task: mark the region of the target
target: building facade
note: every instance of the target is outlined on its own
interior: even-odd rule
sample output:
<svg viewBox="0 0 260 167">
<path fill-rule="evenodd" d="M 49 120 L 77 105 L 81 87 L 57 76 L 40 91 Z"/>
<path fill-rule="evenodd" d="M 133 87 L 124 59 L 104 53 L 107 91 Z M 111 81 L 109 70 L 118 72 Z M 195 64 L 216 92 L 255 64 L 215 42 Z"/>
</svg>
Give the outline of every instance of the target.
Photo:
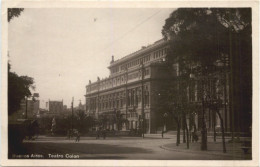
<svg viewBox="0 0 260 167">
<path fill-rule="evenodd" d="M 167 51 L 167 42 L 160 40 L 149 46 L 144 47 L 140 50 L 114 62 L 114 58 L 113 56 L 109 67 L 110 73 L 109 77 L 101 80 L 99 77 L 93 84 L 90 80 L 86 88 L 86 110 L 88 114 L 100 119 L 101 118 L 107 121 L 106 128 L 111 129 L 120 129 L 122 130 L 139 129 L 144 126 L 146 133 L 152 133 L 156 131 L 156 99 L 159 87 L 165 83 L 165 79 L 167 79 L 167 75 L 163 72 L 163 68 L 162 64 L 165 59 Z M 116 123 L 119 119 L 124 120 L 121 127 Z"/>
<path fill-rule="evenodd" d="M 46 103 L 48 111 L 51 113 L 62 113 L 63 111 L 63 101 L 52 101 L 50 100 Z"/>
<path fill-rule="evenodd" d="M 170 72 L 166 65 L 166 54 L 168 54 L 169 43 L 163 39 L 154 43 L 120 59 L 115 61 L 113 56 L 109 66 L 110 74 L 108 78 L 102 79 L 98 77 L 96 82 L 90 82 L 86 87 L 86 110 L 87 114 L 94 117 L 102 122 L 103 128 L 110 129 L 128 130 L 135 129 L 141 129 L 148 133 L 156 133 L 157 131 L 166 130 L 166 124 L 168 129 L 176 130 L 176 124 L 173 118 L 165 118 L 165 116 L 170 117 L 166 110 L 163 109 L 161 100 L 163 93 L 167 88 L 179 86 L 177 82 L 182 76 L 178 62 L 173 64 Z M 250 104 L 248 99 L 247 102 L 241 101 L 244 93 L 241 90 L 241 84 L 237 85 L 233 83 L 232 78 L 239 78 L 239 76 L 231 77 L 234 75 L 232 71 L 236 71 L 243 68 L 237 64 L 238 68 L 230 71 L 228 63 L 221 61 L 217 61 L 215 67 L 214 72 L 202 77 L 192 78 L 186 81 L 186 86 L 181 93 L 186 95 L 187 104 L 197 106 L 184 117 L 182 117 L 182 127 L 184 129 L 183 120 L 186 120 L 190 130 L 201 130 L 203 121 L 206 125 L 207 131 L 211 132 L 220 131 L 222 118 L 223 124 L 226 132 L 231 132 L 248 131 L 251 125 Z M 221 117 L 220 119 L 219 115 L 216 111 L 219 111 Z M 244 111 L 243 107 L 249 109 Z M 243 122 L 244 126 L 239 123 Z"/>
</svg>

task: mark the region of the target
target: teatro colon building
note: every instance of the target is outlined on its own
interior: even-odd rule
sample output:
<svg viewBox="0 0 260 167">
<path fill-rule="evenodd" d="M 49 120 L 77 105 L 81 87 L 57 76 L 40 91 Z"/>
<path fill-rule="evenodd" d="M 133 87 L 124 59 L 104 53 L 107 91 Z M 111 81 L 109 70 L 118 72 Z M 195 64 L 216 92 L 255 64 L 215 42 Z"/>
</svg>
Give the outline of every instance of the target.
<svg viewBox="0 0 260 167">
<path fill-rule="evenodd" d="M 101 79 L 98 77 L 96 82 L 90 82 L 86 87 L 86 111 L 88 115 L 95 117 L 99 125 L 106 129 L 123 130 L 140 129 L 147 133 L 155 133 L 158 131 L 171 129 L 176 130 L 176 122 L 166 114 L 166 111 L 162 111 L 162 105 L 159 100 L 162 99 L 161 92 L 166 88 L 176 85 L 173 81 L 180 76 L 178 64 L 173 64 L 174 70 L 169 75 L 169 70 L 166 69 L 166 54 L 169 47 L 169 43 L 162 39 L 146 47 L 142 47 L 141 49 L 118 60 L 114 60 L 113 55 L 109 66 L 110 74 L 107 78 Z M 236 59 L 233 64 L 234 68 L 229 72 L 225 72 L 223 63 L 217 63 L 216 68 L 219 69 L 207 76 L 208 83 L 201 87 L 200 81 L 195 79 L 191 80 L 188 84 L 187 91 L 185 93 L 189 102 L 201 106 L 196 109 L 188 117 L 184 118 L 190 126 L 191 130 L 201 130 L 203 119 L 208 132 L 219 131 L 221 126 L 221 119 L 212 107 L 216 103 L 220 112 L 226 133 L 232 131 L 232 126 L 234 132 L 238 132 L 242 131 L 246 132 L 250 131 L 252 120 L 250 96 L 245 93 L 251 93 L 248 84 L 241 83 L 240 76 L 236 73 L 242 70 L 241 62 Z M 217 96 L 217 101 L 204 99 L 204 104 L 208 102 L 207 106 L 203 109 L 201 91 L 209 90 L 212 95 Z M 229 83 L 237 83 L 231 87 Z M 235 76 L 232 81 L 230 76 Z M 185 126 L 181 125 L 182 129 Z"/>
<path fill-rule="evenodd" d="M 162 116 L 157 116 L 157 105 L 160 87 L 165 84 L 168 76 L 164 71 L 165 66 L 163 66 L 167 51 L 167 42 L 162 39 L 146 47 L 142 47 L 141 49 L 118 60 L 114 60 L 113 55 L 109 67 L 110 73 L 109 77 L 102 79 L 98 78 L 96 82 L 89 81 L 89 83 L 86 87 L 86 109 L 87 114 L 93 116 L 104 124 L 102 128 L 111 129 L 127 130 L 144 128 L 146 133 L 154 133 L 157 129 L 157 119 Z M 116 123 L 121 120 L 120 124 Z"/>
</svg>

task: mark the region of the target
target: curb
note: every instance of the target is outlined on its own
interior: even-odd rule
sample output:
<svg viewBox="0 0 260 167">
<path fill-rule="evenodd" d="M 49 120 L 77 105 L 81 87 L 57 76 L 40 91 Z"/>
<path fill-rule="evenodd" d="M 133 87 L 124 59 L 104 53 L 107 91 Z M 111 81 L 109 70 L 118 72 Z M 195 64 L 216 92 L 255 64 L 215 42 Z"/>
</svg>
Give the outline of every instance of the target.
<svg viewBox="0 0 260 167">
<path fill-rule="evenodd" d="M 209 155 L 222 156 L 226 156 L 238 158 L 243 158 L 243 157 L 235 155 L 231 155 L 226 153 L 214 153 L 206 151 L 204 152 L 200 151 L 196 151 L 185 149 L 175 149 L 167 147 L 166 148 L 163 144 L 161 147 L 160 145 L 160 148 L 170 151 L 182 152 L 191 153 L 199 154 L 203 155 L 207 154 L 207 155 L 211 154 Z"/>
</svg>

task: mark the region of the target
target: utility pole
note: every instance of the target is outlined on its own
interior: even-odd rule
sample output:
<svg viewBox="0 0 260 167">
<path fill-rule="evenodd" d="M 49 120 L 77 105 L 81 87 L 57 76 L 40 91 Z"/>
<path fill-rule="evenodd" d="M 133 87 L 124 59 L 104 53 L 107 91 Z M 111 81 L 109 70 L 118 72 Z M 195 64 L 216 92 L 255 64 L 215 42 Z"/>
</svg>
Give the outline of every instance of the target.
<svg viewBox="0 0 260 167">
<path fill-rule="evenodd" d="M 100 100 L 99 99 L 100 85 L 100 79 L 101 78 L 97 77 L 97 87 L 98 85 L 97 91 L 98 95 L 97 93 L 97 99 L 96 103 L 97 111 L 96 110 L 97 114 L 97 118 L 99 118 L 99 106 Z"/>
<path fill-rule="evenodd" d="M 73 109 L 74 97 L 72 97 L 71 110 L 72 108 L 72 116 L 71 125 L 71 129 L 73 129 L 73 124 L 74 114 Z"/>
</svg>

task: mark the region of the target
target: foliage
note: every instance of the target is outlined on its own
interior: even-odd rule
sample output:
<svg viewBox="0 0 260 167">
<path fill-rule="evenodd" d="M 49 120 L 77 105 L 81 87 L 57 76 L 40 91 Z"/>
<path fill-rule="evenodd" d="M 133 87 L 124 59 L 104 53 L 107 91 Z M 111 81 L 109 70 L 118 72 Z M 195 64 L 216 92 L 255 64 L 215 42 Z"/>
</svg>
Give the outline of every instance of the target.
<svg viewBox="0 0 260 167">
<path fill-rule="evenodd" d="M 87 114 L 83 111 L 85 110 L 79 110 L 77 111 L 76 112 L 75 125 L 76 129 L 77 129 L 82 133 L 88 132 L 89 128 L 93 127 L 95 123 L 94 118 L 86 115 Z"/>
<path fill-rule="evenodd" d="M 30 88 L 35 89 L 35 86 L 32 84 L 34 83 L 33 78 L 26 76 L 19 76 L 14 72 L 12 72 L 10 71 L 11 67 L 9 63 L 8 64 L 8 114 L 10 115 L 20 109 L 20 106 L 21 100 L 25 98 L 26 97 L 30 97 L 31 95 L 31 93 Z"/>
<path fill-rule="evenodd" d="M 55 118 L 56 124 L 54 134 L 62 135 L 66 135 L 69 129 L 76 129 L 82 134 L 87 133 L 89 129 L 89 128 L 93 127 L 95 122 L 93 117 L 87 116 L 83 110 L 77 110 L 74 116 L 70 115 L 63 117 L 56 116 Z M 45 134 L 51 130 L 52 126 L 52 124 L 53 116 L 47 116 L 39 118 L 38 119 L 40 127 L 41 133 Z M 73 128 L 72 126 L 73 124 Z"/>
<path fill-rule="evenodd" d="M 40 132 L 41 134 L 45 134 L 46 132 L 50 131 L 52 124 L 52 119 L 54 118 L 50 117 L 41 117 L 37 119 L 37 120 L 39 124 Z"/>
<path fill-rule="evenodd" d="M 20 16 L 21 12 L 25 11 L 24 10 L 24 8 L 8 8 L 8 22 L 9 22 L 15 17 L 16 17 Z"/>
<path fill-rule="evenodd" d="M 176 103 L 176 108 L 184 108 L 179 105 L 183 103 L 182 94 L 186 95 L 185 82 L 189 82 L 189 74 L 193 73 L 199 77 L 210 76 L 208 75 L 214 73 L 219 69 L 216 63 L 218 61 L 224 63 L 228 66 L 228 69 L 236 78 L 230 82 L 238 83 L 239 81 L 241 84 L 240 88 L 251 88 L 251 75 L 252 43 L 251 36 L 252 32 L 251 19 L 251 8 L 180 8 L 175 10 L 166 21 L 162 31 L 163 36 L 169 41 L 170 45 L 167 56 L 169 70 L 173 72 L 177 69 L 172 68 L 174 64 L 178 64 L 179 69 L 179 74 L 178 78 L 179 86 L 175 86 L 176 90 L 170 91 L 173 97 L 169 97 Z M 198 91 L 200 98 L 205 94 L 203 84 L 199 84 Z M 239 66 L 243 61 L 243 70 Z M 246 78 L 241 81 L 240 77 Z M 248 93 L 248 90 L 243 91 Z M 176 98 L 173 96 L 177 94 Z"/>
<path fill-rule="evenodd" d="M 163 26 L 162 33 L 165 39 L 169 41 L 170 47 L 167 55 L 168 65 L 169 69 L 173 71 L 177 69 L 172 68 L 174 64 L 179 64 L 179 74 L 177 81 L 176 91 L 171 92 L 170 94 L 176 93 L 171 99 L 175 101 L 175 110 L 176 110 L 184 114 L 184 110 L 188 111 L 194 107 L 184 103 L 188 102 L 182 98 L 182 94 L 187 95 L 183 81 L 189 82 L 187 79 L 189 74 L 193 73 L 199 77 L 201 82 L 198 85 L 197 91 L 203 100 L 208 91 L 206 89 L 208 84 L 205 78 L 209 78 L 211 74 L 216 73 L 218 68 L 217 62 L 221 62 L 228 66 L 229 71 L 234 78 L 231 78 L 230 87 L 233 89 L 230 96 L 234 96 L 235 92 L 239 92 L 241 88 L 251 88 L 251 75 L 252 43 L 251 36 L 252 32 L 251 19 L 251 8 L 179 8 L 172 13 Z M 224 144 L 224 134 L 223 121 L 220 114 L 217 109 L 218 116 L 220 116 L 222 128 L 223 142 Z M 243 63 L 246 62 L 242 71 L 241 63 Z M 246 104 L 250 105 L 250 100 L 247 100 Z M 238 86 L 231 87 L 235 82 Z M 243 91 L 249 93 L 251 91 L 245 90 Z M 245 79 L 241 82 L 241 77 Z M 224 73 L 228 72 L 225 68 Z"/>
<path fill-rule="evenodd" d="M 246 40 L 250 43 L 250 38 L 248 39 L 245 37 L 250 37 L 251 21 L 251 13 L 249 8 L 224 9 L 218 8 L 190 8 L 188 9 L 184 8 L 180 8 L 173 12 L 170 16 L 166 21 L 163 27 L 162 33 L 166 39 L 170 41 L 171 45 L 169 51 L 170 53 L 168 59 L 172 62 L 183 58 L 185 63 L 197 63 L 203 67 L 212 66 L 215 61 L 222 55 L 230 54 L 230 50 L 236 46 L 235 44 L 237 35 L 240 34 L 239 38 L 242 40 Z M 247 35 L 243 35 L 245 30 L 247 31 Z M 230 42 L 230 36 L 234 37 Z"/>
</svg>

